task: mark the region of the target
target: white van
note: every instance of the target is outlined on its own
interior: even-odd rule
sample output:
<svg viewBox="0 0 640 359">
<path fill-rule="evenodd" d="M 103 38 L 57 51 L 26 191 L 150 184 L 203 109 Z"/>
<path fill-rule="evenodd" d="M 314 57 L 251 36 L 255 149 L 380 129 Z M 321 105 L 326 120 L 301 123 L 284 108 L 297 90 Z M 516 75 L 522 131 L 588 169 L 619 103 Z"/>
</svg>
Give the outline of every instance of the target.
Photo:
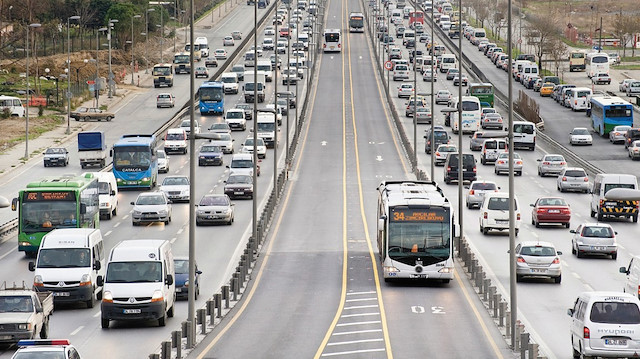
<svg viewBox="0 0 640 359">
<path fill-rule="evenodd" d="M 6 109 L 10 114 L 12 116 L 25 117 L 25 108 L 19 98 L 10 96 L 0 96 L 0 110 L 4 111 Z"/>
<path fill-rule="evenodd" d="M 187 153 L 187 137 L 186 133 L 183 129 L 179 128 L 171 128 L 170 130 L 169 128 L 165 137 L 164 148 L 165 153 L 175 152 Z"/>
<path fill-rule="evenodd" d="M 585 111 L 589 108 L 590 101 L 592 94 L 592 89 L 585 87 L 577 87 L 569 89 L 569 96 L 570 106 L 573 111 L 579 111 L 583 110 Z"/>
<path fill-rule="evenodd" d="M 244 66 L 247 67 L 254 67 L 256 62 L 255 59 L 255 54 L 253 51 L 249 51 L 245 53 L 244 58 Z"/>
<path fill-rule="evenodd" d="M 443 54 L 442 56 L 441 54 L 440 67 L 440 71 L 441 73 L 445 73 L 451 68 L 457 68 L 457 63 L 456 56 L 452 54 Z"/>
<path fill-rule="evenodd" d="M 238 94 L 239 90 L 239 85 L 238 74 L 234 72 L 226 72 L 221 75 L 221 80 L 223 83 L 223 89 L 225 94 Z"/>
<path fill-rule="evenodd" d="M 401 9 L 394 9 L 391 13 L 391 20 L 398 19 L 402 20 L 403 18 L 403 13 Z"/>
<path fill-rule="evenodd" d="M 99 196 L 99 202 L 100 216 L 110 219 L 117 214 L 118 200 L 118 189 L 116 180 L 113 172 L 109 171 L 110 172 L 93 172 L 93 175 L 98 178 Z"/>
<path fill-rule="evenodd" d="M 640 256 L 634 256 L 629 263 L 628 267 L 620 267 L 619 269 L 620 273 L 626 274 L 626 280 L 623 289 L 624 292 L 637 296 L 640 300 Z"/>
<path fill-rule="evenodd" d="M 201 53 L 201 57 L 205 57 L 203 58 L 209 57 L 209 50 L 208 41 L 207 37 L 197 37 L 194 42 L 195 44 L 199 45 L 199 49 Z"/>
<path fill-rule="evenodd" d="M 517 77 L 519 81 L 520 82 L 524 84 L 524 79 L 527 75 L 534 76 L 538 76 L 539 73 L 537 64 L 529 62 L 530 63 L 526 63 L 522 64 L 522 66 L 518 68 L 519 70 Z"/>
<path fill-rule="evenodd" d="M 256 62 L 257 69 L 258 71 L 262 71 L 265 75 L 265 81 L 268 82 L 272 82 L 273 80 L 273 73 L 271 63 L 272 62 L 268 59 L 261 59 Z"/>
<path fill-rule="evenodd" d="M 119 242 L 111 251 L 108 260 L 106 276 L 98 276 L 98 284 L 104 284 L 101 308 L 101 328 L 108 328 L 111 320 L 158 320 L 159 326 L 165 326 L 167 317 L 173 317 L 176 294 L 175 287 L 175 271 L 170 242 L 165 240 L 151 239 L 133 239 Z"/>
<path fill-rule="evenodd" d="M 598 291 L 594 292 L 584 292 L 579 295 L 572 308 L 568 309 L 567 313 L 572 319 L 570 330 L 573 353 L 573 357 L 635 357 L 640 351 L 640 301 L 635 294 L 616 292 L 609 292 Z"/>
<path fill-rule="evenodd" d="M 398 64 L 394 66 L 393 73 L 393 81 L 401 81 L 408 80 L 409 78 L 409 69 L 408 65 L 404 64 Z"/>
<path fill-rule="evenodd" d="M 593 186 L 591 190 L 591 199 L 590 203 L 591 217 L 597 217 L 600 221 L 604 215 L 611 216 L 630 217 L 635 223 L 638 218 L 638 201 L 633 198 L 629 200 L 615 200 L 609 197 L 607 202 L 607 192 L 614 189 L 623 189 L 631 191 L 639 189 L 637 179 L 635 175 L 627 174 L 608 174 L 597 174 L 593 182 Z"/>
<path fill-rule="evenodd" d="M 484 165 L 490 162 L 495 162 L 497 159 L 500 153 L 506 152 L 508 151 L 508 147 L 506 139 L 493 138 L 484 140 L 483 145 L 481 151 L 481 163 Z"/>
<path fill-rule="evenodd" d="M 480 226 L 480 230 L 484 235 L 488 234 L 490 230 L 508 231 L 510 227 L 509 220 L 509 194 L 506 192 L 490 192 L 485 194 L 485 197 L 480 207 L 480 214 L 479 218 Z M 521 222 L 521 213 L 519 203 L 517 197 L 515 197 L 514 209 L 516 214 L 515 229 L 515 235 L 518 235 Z"/>
<path fill-rule="evenodd" d="M 252 176 L 253 174 L 254 161 L 253 160 L 253 154 L 245 153 L 237 153 L 232 156 L 230 165 L 225 166 L 229 169 L 229 174 L 240 174 Z M 258 164 L 257 169 L 257 176 L 261 175 L 260 174 L 260 169 Z"/>
<path fill-rule="evenodd" d="M 98 283 L 97 277 L 105 275 L 105 256 L 102 236 L 99 229 L 87 228 L 67 228 L 65 229 L 55 229 L 44 236 L 39 248 L 36 261 L 29 263 L 29 270 L 35 272 L 33 286 L 36 291 L 49 291 L 53 293 L 55 303 L 83 302 L 91 309 L 94 305 L 94 299 L 99 300 L 102 294 L 102 284 Z"/>
<path fill-rule="evenodd" d="M 514 139 L 513 148 L 526 148 L 532 151 L 535 150 L 536 140 L 536 129 L 535 124 L 527 121 L 513 121 L 513 133 Z M 505 125 L 505 131 L 508 131 L 508 127 Z"/>
</svg>

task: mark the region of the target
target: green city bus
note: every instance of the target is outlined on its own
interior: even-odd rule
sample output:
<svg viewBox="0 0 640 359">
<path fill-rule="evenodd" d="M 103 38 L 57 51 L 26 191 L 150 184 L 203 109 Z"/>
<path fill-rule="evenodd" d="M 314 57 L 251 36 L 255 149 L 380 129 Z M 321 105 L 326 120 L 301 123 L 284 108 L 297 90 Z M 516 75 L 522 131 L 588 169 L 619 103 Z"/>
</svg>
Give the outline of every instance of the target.
<svg viewBox="0 0 640 359">
<path fill-rule="evenodd" d="M 482 107 L 494 107 L 494 89 L 492 83 L 471 83 L 468 88 L 468 95 L 477 97 L 480 101 Z"/>
<path fill-rule="evenodd" d="M 35 256 L 44 235 L 57 228 L 99 228 L 99 191 L 97 178 L 90 172 L 81 176 L 73 175 L 65 175 L 54 177 L 49 177 L 27 184 L 26 188 L 20 191 L 18 197 L 12 200 L 12 210 L 18 211 L 18 250 L 29 256 Z"/>
</svg>

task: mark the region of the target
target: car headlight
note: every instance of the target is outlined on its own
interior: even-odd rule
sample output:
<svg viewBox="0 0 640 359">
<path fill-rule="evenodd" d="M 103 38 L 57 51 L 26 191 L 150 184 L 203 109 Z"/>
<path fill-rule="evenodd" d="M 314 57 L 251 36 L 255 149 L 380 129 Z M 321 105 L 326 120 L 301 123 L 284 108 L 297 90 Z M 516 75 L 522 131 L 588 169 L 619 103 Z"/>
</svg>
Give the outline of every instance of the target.
<svg viewBox="0 0 640 359">
<path fill-rule="evenodd" d="M 18 329 L 21 330 L 30 331 L 31 329 L 31 325 L 32 324 L 28 323 L 17 324 Z"/>
<path fill-rule="evenodd" d="M 155 290 L 151 299 L 151 302 L 156 302 L 163 301 L 163 294 L 161 290 Z"/>
<path fill-rule="evenodd" d="M 91 276 L 88 274 L 83 274 L 80 281 L 79 285 L 82 286 L 90 286 L 92 285 Z"/>
<path fill-rule="evenodd" d="M 160 215 L 164 215 L 163 216 L 168 214 L 168 211 L 166 210 L 161 210 L 158 212 Z"/>
<path fill-rule="evenodd" d="M 40 275 L 35 275 L 34 278 L 34 286 L 42 286 L 43 284 L 42 276 Z"/>
<path fill-rule="evenodd" d="M 105 302 L 109 302 L 109 303 L 113 302 L 113 296 L 111 292 L 109 291 L 104 291 L 102 298 L 102 301 Z"/>
<path fill-rule="evenodd" d="M 141 211 L 137 210 L 134 209 L 133 213 L 136 217 L 137 216 L 141 215 Z"/>
</svg>

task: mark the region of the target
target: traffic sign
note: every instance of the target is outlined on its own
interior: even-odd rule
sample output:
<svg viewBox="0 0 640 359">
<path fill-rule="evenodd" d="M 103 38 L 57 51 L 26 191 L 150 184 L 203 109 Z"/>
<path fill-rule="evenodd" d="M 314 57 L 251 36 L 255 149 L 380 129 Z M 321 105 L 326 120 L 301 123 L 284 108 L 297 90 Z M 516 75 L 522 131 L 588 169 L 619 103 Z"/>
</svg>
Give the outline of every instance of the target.
<svg viewBox="0 0 640 359">
<path fill-rule="evenodd" d="M 393 67 L 393 63 L 390 61 L 386 61 L 384 64 L 384 68 L 387 70 L 391 70 Z"/>
<path fill-rule="evenodd" d="M 70 98 L 69 99 L 73 97 L 73 93 L 71 91 L 67 91 L 69 92 L 66 92 L 66 98 Z"/>
</svg>

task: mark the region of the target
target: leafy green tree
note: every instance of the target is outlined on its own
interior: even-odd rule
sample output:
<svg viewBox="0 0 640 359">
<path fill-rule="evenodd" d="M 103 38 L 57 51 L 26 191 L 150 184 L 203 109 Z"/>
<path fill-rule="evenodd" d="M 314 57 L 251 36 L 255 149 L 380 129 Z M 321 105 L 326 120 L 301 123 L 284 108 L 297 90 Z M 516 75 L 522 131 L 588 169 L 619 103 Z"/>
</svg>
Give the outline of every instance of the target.
<svg viewBox="0 0 640 359">
<path fill-rule="evenodd" d="M 113 37 L 117 38 L 117 48 L 123 49 L 126 42 L 131 36 L 131 19 L 137 12 L 136 6 L 130 3 L 113 3 L 107 12 L 104 21 L 105 25 L 111 20 L 118 20 L 118 22 L 114 24 L 112 31 L 112 47 L 113 45 Z"/>
</svg>

